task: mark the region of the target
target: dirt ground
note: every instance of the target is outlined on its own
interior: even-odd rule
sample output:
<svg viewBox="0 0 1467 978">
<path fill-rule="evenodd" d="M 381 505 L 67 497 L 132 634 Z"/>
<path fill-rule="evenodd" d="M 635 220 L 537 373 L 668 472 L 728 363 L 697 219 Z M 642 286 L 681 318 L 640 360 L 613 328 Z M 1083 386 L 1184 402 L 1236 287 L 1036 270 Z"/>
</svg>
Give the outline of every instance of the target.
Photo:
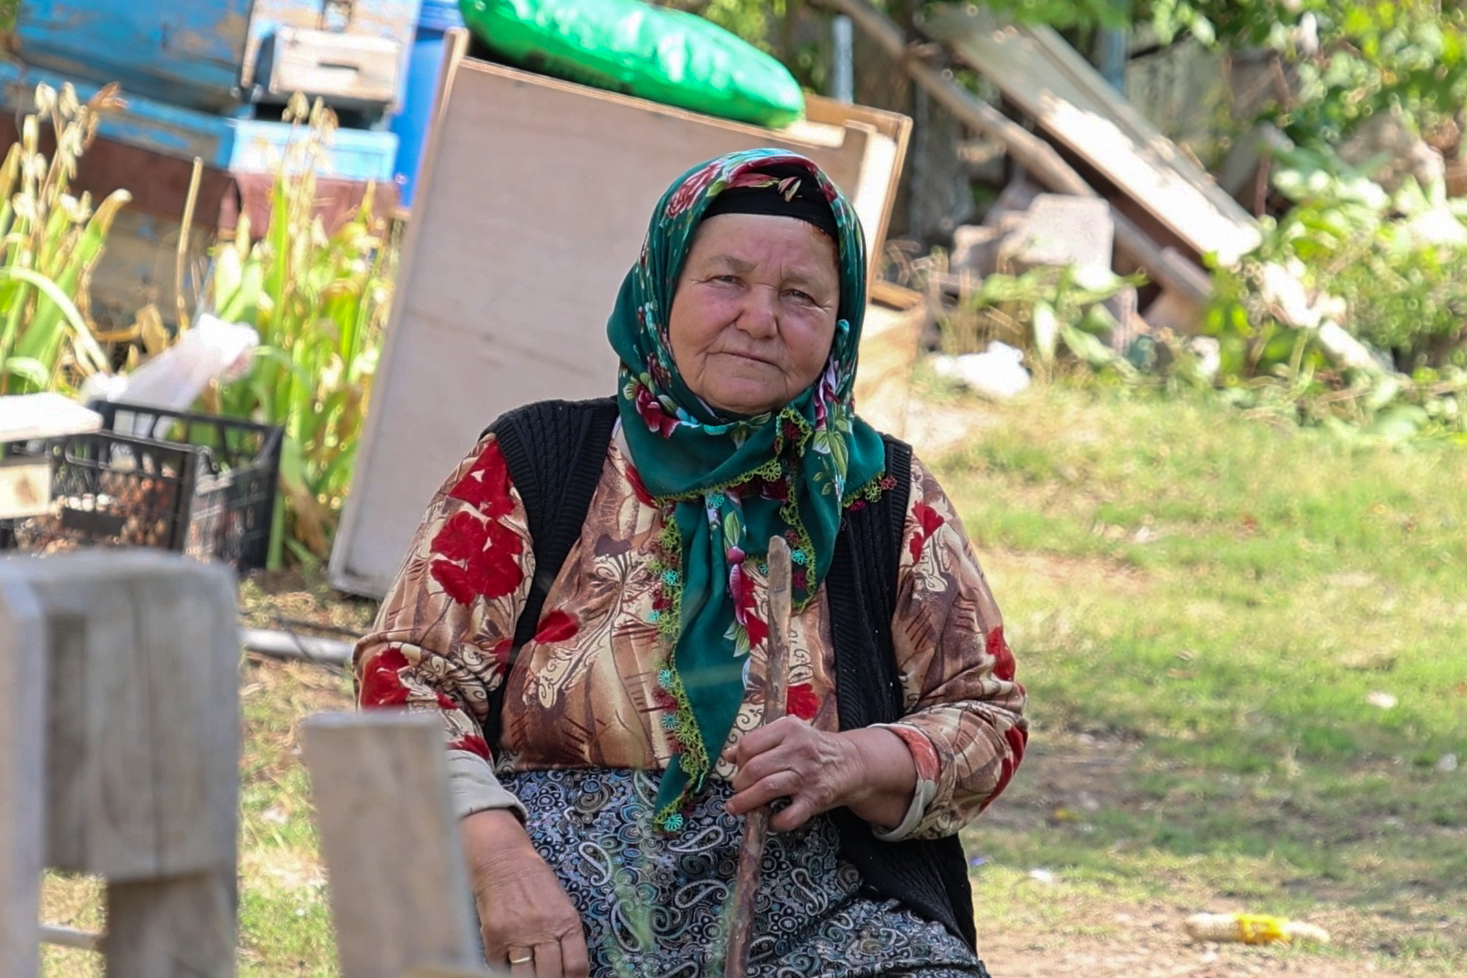
<svg viewBox="0 0 1467 978">
<path fill-rule="evenodd" d="M 1258 946 L 1192 942 L 1181 927 L 1190 912 L 1240 912 L 1250 909 L 1240 902 L 1212 899 L 1207 906 L 1183 909 L 1164 903 L 1138 903 L 1101 896 L 1077 899 L 1057 896 L 1052 914 L 1015 921 L 995 921 L 978 906 L 980 952 L 994 978 L 1249 978 L 1259 975 L 1287 975 L 1302 978 L 1361 978 L 1365 976 L 1460 976 L 1450 964 L 1340 958 L 1339 949 L 1314 946 Z M 1083 735 L 1062 736 L 1026 757 L 1022 778 L 1017 778 L 1009 793 L 979 820 L 978 840 L 984 829 L 1035 833 L 1053 824 L 1056 811 L 1086 811 L 1134 804 L 1123 792 L 1123 773 L 1136 760 L 1137 746 Z M 1310 915 L 1308 920 L 1345 939 L 1339 942 L 1358 953 L 1370 944 L 1351 938 L 1371 925 L 1363 913 L 1342 907 Z M 965 839 L 972 856 L 975 839 Z M 1027 881 L 1025 885 L 1042 886 L 1043 882 Z"/>
<path fill-rule="evenodd" d="M 1261 975 L 1287 975 L 1299 978 L 1357 978 L 1395 974 L 1371 962 L 1358 962 L 1243 946 L 1194 944 L 1158 923 L 1147 923 L 1146 908 L 1116 911 L 1137 923 L 1134 938 L 1124 943 L 1111 939 L 1065 937 L 1061 939 L 1015 940 L 1006 937 L 985 943 L 984 957 L 993 978 L 1181 978 L 1250 978 Z"/>
</svg>

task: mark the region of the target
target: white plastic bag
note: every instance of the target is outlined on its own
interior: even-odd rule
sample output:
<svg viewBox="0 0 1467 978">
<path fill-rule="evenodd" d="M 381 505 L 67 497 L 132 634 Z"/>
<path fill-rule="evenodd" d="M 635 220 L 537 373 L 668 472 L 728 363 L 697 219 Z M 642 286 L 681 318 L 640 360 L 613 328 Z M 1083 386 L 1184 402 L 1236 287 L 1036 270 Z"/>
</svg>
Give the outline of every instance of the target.
<svg viewBox="0 0 1467 978">
<path fill-rule="evenodd" d="M 251 326 L 226 322 L 206 313 L 171 346 L 128 375 L 93 376 L 83 388 L 84 400 L 120 401 L 172 411 L 186 411 L 214 379 L 232 380 L 244 375 L 250 367 L 254 351 L 259 344 L 258 334 Z M 146 437 L 150 432 L 132 432 Z"/>
<path fill-rule="evenodd" d="M 957 381 L 981 394 L 998 399 L 1009 399 L 1026 390 L 1031 384 L 1030 374 L 1022 365 L 1023 351 L 994 340 L 983 354 L 936 355 L 931 358 L 933 369 L 939 376 Z"/>
</svg>

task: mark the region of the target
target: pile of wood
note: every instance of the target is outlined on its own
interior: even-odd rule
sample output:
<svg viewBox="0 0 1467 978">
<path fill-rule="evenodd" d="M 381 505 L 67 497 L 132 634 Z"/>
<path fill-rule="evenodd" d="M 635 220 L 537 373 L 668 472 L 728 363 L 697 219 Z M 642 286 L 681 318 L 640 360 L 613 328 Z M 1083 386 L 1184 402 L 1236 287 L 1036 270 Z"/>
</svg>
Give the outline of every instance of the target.
<svg viewBox="0 0 1467 978">
<path fill-rule="evenodd" d="M 917 25 L 926 37 L 913 40 L 866 0 L 827 0 L 900 62 L 913 79 L 982 138 L 1000 143 L 1023 174 L 982 229 L 960 229 L 955 263 L 981 270 L 1003 249 L 1023 251 L 1031 242 L 1015 233 L 1029 205 L 1049 194 L 1100 201 L 1108 215 L 1113 269 L 1125 275 L 1141 270 L 1152 285 L 1143 295 L 1137 325 L 1185 330 L 1194 325 L 1212 292 L 1205 266 L 1210 255 L 1225 266 L 1235 263 L 1262 240 L 1257 221 L 1181 148 L 1159 132 L 1059 35 L 1047 27 L 1014 25 L 975 5 L 951 5 Z M 988 79 L 1022 118 L 1014 119 L 961 86 L 944 67 L 948 62 L 965 64 Z M 1091 256 L 1107 247 L 1105 222 L 1092 225 L 1079 247 Z M 1046 201 L 1040 208 L 1050 214 L 1084 215 L 1086 203 Z"/>
</svg>

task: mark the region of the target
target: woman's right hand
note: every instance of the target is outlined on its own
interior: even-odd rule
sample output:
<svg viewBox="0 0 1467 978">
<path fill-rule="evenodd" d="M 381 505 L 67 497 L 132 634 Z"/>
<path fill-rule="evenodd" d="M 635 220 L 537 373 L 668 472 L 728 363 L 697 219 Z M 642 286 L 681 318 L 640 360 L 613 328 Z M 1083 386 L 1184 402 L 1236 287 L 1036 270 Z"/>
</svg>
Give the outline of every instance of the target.
<svg viewBox="0 0 1467 978">
<path fill-rule="evenodd" d="M 488 810 L 466 816 L 461 823 L 486 952 L 487 964 L 510 967 L 510 975 L 528 978 L 587 978 L 590 965 L 580 918 L 554 872 L 539 855 L 516 815 L 509 810 Z"/>
</svg>

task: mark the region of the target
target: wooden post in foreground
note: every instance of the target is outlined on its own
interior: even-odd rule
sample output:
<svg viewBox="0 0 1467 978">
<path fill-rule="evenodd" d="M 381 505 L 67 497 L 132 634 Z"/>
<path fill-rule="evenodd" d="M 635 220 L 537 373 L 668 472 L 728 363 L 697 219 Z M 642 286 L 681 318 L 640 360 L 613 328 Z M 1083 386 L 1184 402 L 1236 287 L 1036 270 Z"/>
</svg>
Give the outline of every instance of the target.
<svg viewBox="0 0 1467 978">
<path fill-rule="evenodd" d="M 234 577 L 230 570 L 176 555 L 141 550 L 84 552 L 45 558 L 16 557 L 0 560 L 0 618 L 13 630 L 31 601 L 43 633 L 18 636 L 42 655 L 45 681 L 36 685 L 5 685 L 3 715 L 29 699 L 43 703 L 46 727 L 39 738 L 8 719 L 0 722 L 0 755 L 44 757 L 44 790 L 33 797 L 44 807 L 46 866 L 100 875 L 107 879 L 108 934 L 102 942 L 109 978 L 228 978 L 236 971 L 236 844 L 240 726 L 238 687 L 239 651 Z M 0 650 L 0 673 L 38 672 L 9 641 Z M 0 852 L 14 841 L 13 826 L 1 824 Z M 26 872 L 37 860 L 28 852 Z"/>
<path fill-rule="evenodd" d="M 17 978 L 36 978 L 39 965 L 38 953 L 40 889 L 44 855 L 43 825 L 45 700 L 39 693 L 46 688 L 43 648 L 44 632 L 41 611 L 28 587 L 0 579 L 0 807 L 0 974 Z"/>
<path fill-rule="evenodd" d="M 486 974 L 471 910 L 469 882 L 460 832 L 450 804 L 444 737 L 440 720 L 433 715 L 374 709 L 363 713 L 319 714 L 303 722 L 304 748 L 327 868 L 343 978 L 399 978 L 417 968 L 445 968 L 450 973 Z"/>
</svg>

